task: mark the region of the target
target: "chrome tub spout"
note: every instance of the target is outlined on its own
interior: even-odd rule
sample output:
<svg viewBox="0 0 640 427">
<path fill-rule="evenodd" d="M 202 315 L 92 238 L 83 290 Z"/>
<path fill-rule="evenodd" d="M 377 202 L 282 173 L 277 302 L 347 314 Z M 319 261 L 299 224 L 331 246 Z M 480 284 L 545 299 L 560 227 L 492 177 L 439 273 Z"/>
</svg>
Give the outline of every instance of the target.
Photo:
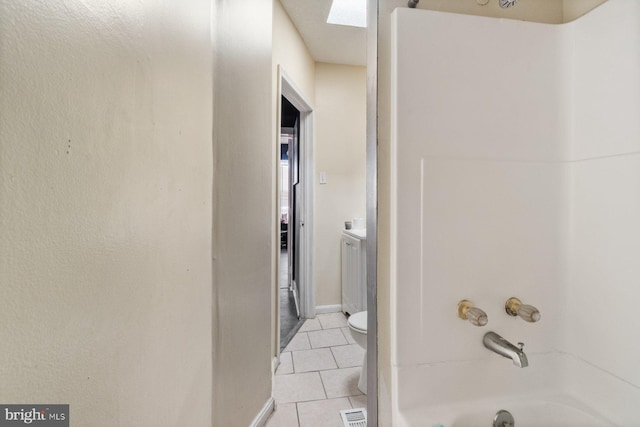
<svg viewBox="0 0 640 427">
<path fill-rule="evenodd" d="M 515 366 L 523 368 L 528 366 L 528 360 L 526 355 L 523 350 L 524 344 L 519 342 L 517 347 L 498 334 L 492 331 L 485 334 L 483 339 L 483 343 L 486 348 L 504 357 L 512 360 Z"/>
</svg>

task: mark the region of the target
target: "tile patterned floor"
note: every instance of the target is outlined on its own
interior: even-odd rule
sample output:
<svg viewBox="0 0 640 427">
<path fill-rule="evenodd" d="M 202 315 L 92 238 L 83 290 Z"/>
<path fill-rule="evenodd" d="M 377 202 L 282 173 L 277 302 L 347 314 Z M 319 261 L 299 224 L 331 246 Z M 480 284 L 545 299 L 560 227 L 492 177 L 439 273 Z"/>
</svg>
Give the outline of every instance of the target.
<svg viewBox="0 0 640 427">
<path fill-rule="evenodd" d="M 345 409 L 366 407 L 366 397 L 357 388 L 360 370 L 363 362 L 364 352 L 353 340 L 348 329 L 346 318 L 342 313 L 319 314 L 315 319 L 308 319 L 281 354 L 280 363 L 274 378 L 273 393 L 276 404 L 276 410 L 266 424 L 266 427 L 343 427 L 339 411 Z"/>
</svg>

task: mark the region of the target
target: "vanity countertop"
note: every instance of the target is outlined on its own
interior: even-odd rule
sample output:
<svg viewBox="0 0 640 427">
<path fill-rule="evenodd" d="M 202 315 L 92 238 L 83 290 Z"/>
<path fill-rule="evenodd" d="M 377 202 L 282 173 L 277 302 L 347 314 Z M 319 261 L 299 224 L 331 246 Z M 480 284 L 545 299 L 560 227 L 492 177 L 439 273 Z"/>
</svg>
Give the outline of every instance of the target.
<svg viewBox="0 0 640 427">
<path fill-rule="evenodd" d="M 366 240 L 366 229 L 351 229 L 349 230 L 343 229 L 343 233 L 359 239 Z"/>
</svg>

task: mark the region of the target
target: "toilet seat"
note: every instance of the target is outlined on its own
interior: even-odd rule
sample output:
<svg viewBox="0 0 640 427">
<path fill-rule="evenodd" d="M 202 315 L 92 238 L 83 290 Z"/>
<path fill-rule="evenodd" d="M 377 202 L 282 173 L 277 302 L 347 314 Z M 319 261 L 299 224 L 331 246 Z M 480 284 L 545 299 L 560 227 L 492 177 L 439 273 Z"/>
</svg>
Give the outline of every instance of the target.
<svg viewBox="0 0 640 427">
<path fill-rule="evenodd" d="M 361 367 L 358 383 L 358 388 L 363 394 L 367 394 L 367 351 L 366 353 L 367 345 L 367 311 L 362 311 L 351 315 L 348 319 L 348 325 L 350 334 L 357 345 L 364 349 L 364 354 L 362 368 Z"/>
<path fill-rule="evenodd" d="M 351 315 L 348 319 L 348 326 L 358 332 L 365 334 L 367 333 L 367 311 L 363 311 Z"/>
</svg>

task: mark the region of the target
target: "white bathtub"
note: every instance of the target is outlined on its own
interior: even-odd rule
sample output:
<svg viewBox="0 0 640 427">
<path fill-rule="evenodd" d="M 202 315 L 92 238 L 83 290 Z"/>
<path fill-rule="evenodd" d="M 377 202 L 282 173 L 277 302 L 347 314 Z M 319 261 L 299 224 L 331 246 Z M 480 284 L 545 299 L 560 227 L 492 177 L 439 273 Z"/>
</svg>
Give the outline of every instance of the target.
<svg viewBox="0 0 640 427">
<path fill-rule="evenodd" d="M 611 427 L 615 425 L 579 402 L 564 396 L 555 397 L 541 398 L 534 400 L 490 400 L 469 402 L 455 406 L 447 406 L 416 408 L 401 413 L 401 424 L 408 427 L 491 427 L 496 413 L 502 409 L 507 410 L 513 415 L 516 427 Z"/>
<path fill-rule="evenodd" d="M 529 368 L 519 369 L 499 358 L 493 358 L 481 361 L 457 362 L 399 368 L 396 376 L 398 393 L 393 412 L 393 427 L 492 427 L 494 417 L 499 410 L 508 410 L 513 416 L 517 427 L 640 427 L 640 388 L 628 383 L 573 356 L 565 354 L 547 354 L 543 355 L 531 355 Z"/>
</svg>

